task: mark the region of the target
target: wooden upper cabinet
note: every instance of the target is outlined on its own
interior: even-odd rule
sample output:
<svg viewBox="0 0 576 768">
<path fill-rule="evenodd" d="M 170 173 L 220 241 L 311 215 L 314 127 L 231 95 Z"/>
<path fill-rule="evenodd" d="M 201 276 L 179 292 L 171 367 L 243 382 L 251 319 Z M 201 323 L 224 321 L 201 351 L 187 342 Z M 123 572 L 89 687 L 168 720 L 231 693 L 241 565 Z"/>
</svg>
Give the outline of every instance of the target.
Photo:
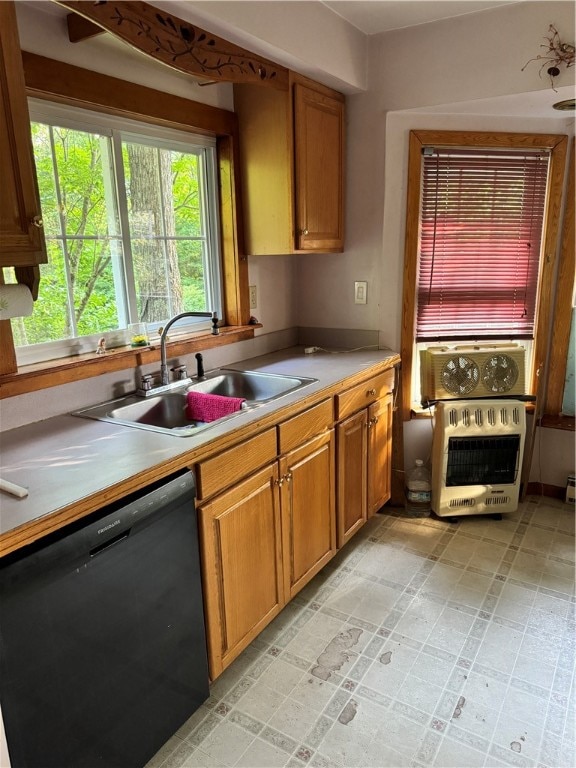
<svg viewBox="0 0 576 768">
<path fill-rule="evenodd" d="M 265 255 L 316 252 L 342 252 L 344 245 L 344 181 L 343 168 L 344 146 L 344 96 L 326 87 L 291 72 L 288 91 L 281 91 L 243 84 L 234 86 L 234 102 L 239 124 L 240 163 L 244 215 L 245 249 L 248 255 Z"/>
<path fill-rule="evenodd" d="M 30 124 L 14 2 L 0 2 L 0 179 L 0 266 L 27 266 L 45 263 L 47 259 L 31 139 Z"/>
<path fill-rule="evenodd" d="M 344 106 L 342 100 L 297 83 L 294 83 L 294 149 L 296 216 L 296 249 L 300 251 L 306 250 L 325 251 L 342 251 L 344 242 L 343 229 L 343 128 Z"/>
</svg>

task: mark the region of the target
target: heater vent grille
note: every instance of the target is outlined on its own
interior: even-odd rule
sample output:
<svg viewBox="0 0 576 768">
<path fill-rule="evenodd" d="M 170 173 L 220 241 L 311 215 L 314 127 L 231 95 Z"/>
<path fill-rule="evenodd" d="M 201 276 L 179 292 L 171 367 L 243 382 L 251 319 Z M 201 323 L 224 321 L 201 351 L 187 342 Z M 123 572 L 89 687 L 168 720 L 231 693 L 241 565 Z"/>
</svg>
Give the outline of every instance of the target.
<svg viewBox="0 0 576 768">
<path fill-rule="evenodd" d="M 469 508 L 475 506 L 475 499 L 471 498 L 460 498 L 458 499 L 451 499 L 449 505 L 451 509 L 458 508 Z"/>
<path fill-rule="evenodd" d="M 502 495 L 498 496 L 488 496 L 485 501 L 487 506 L 495 506 L 508 504 L 511 500 L 509 496 Z"/>
</svg>

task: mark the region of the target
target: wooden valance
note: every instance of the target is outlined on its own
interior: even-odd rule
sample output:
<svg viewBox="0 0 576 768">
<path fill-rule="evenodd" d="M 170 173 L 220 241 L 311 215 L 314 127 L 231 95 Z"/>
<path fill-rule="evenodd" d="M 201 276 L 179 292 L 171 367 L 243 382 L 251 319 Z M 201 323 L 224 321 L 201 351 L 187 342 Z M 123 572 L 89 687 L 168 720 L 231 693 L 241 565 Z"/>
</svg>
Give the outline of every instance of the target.
<svg viewBox="0 0 576 768">
<path fill-rule="evenodd" d="M 74 0 L 53 0 L 58 4 L 87 19 L 138 50 L 171 67 L 187 74 L 214 82 L 253 83 L 285 90 L 288 86 L 288 69 L 254 54 L 173 15 L 144 2 L 135 1 L 121 2 Z"/>
</svg>

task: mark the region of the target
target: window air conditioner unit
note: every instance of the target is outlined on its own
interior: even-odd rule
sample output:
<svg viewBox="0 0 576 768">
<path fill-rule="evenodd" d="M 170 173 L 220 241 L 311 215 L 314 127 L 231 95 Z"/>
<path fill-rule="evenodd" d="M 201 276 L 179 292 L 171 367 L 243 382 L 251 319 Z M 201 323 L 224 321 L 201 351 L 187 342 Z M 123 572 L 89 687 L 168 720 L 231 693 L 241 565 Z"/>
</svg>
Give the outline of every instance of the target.
<svg viewBox="0 0 576 768">
<path fill-rule="evenodd" d="M 443 346 L 432 346 L 420 351 L 420 377 L 422 402 L 450 399 L 495 397 L 521 395 L 525 395 L 525 348 L 514 344 Z"/>
<path fill-rule="evenodd" d="M 432 509 L 438 517 L 454 517 L 484 514 L 498 515 L 515 511 L 518 505 L 526 426 L 525 403 L 511 400 L 499 400 L 443 402 L 436 403 L 432 453 Z"/>
</svg>

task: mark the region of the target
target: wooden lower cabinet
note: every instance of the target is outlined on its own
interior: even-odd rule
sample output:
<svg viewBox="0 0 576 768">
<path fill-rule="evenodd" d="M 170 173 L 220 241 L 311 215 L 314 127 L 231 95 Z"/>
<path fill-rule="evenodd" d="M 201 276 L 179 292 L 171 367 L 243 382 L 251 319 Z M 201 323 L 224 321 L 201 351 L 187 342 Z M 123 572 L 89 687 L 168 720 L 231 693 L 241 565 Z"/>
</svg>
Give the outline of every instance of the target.
<svg viewBox="0 0 576 768">
<path fill-rule="evenodd" d="M 364 409 L 349 417 L 337 425 L 337 454 L 338 478 L 337 520 L 338 524 L 337 539 L 338 547 L 343 546 L 365 523 L 367 519 L 367 452 L 368 448 L 367 437 L 367 409 Z"/>
<path fill-rule="evenodd" d="M 213 681 L 249 644 L 283 608 L 335 555 L 339 547 L 343 546 L 390 497 L 392 394 L 387 391 L 392 380 L 387 372 L 337 395 L 340 421 L 334 430 L 334 401 L 330 397 L 224 452 L 216 453 L 195 467 L 199 494 L 198 512 L 202 558 L 202 571 L 210 674 Z"/>
<path fill-rule="evenodd" d="M 337 513 L 338 525 L 338 547 L 342 546 L 362 527 L 369 517 L 373 516 L 390 497 L 393 398 L 391 393 L 337 424 L 337 455 L 338 489 Z"/>
<path fill-rule="evenodd" d="M 287 453 L 276 461 L 210 500 L 200 503 L 198 511 L 203 569 L 203 581 L 210 673 L 212 680 L 219 675 L 279 612 L 284 606 L 336 553 L 334 430 L 328 430 Z"/>
<path fill-rule="evenodd" d="M 206 615 L 207 638 L 211 679 L 215 679 L 281 610 L 285 603 L 278 476 L 278 464 L 274 463 L 198 508 L 202 553 L 204 597 Z"/>
<path fill-rule="evenodd" d="M 287 602 L 312 579 L 336 553 L 336 529 L 334 479 L 335 466 L 334 443 L 334 430 L 329 430 L 289 453 L 280 459 L 281 505 L 284 563 L 284 589 Z"/>
<path fill-rule="evenodd" d="M 391 498 L 392 425 L 393 405 L 393 395 L 390 393 L 374 403 L 368 408 L 368 496 L 367 509 L 368 517 L 372 516 Z"/>
</svg>

